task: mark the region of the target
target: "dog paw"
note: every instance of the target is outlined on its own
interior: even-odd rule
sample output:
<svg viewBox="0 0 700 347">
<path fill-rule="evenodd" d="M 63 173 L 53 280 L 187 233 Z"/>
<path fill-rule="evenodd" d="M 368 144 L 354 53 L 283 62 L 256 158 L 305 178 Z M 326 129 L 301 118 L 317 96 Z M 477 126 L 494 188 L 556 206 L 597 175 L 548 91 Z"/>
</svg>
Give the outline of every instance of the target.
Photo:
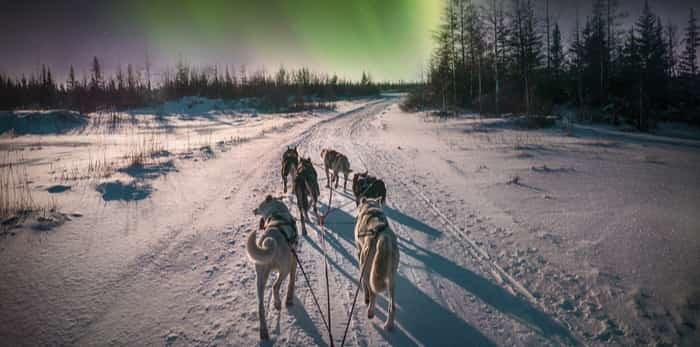
<svg viewBox="0 0 700 347">
<path fill-rule="evenodd" d="M 288 299 L 285 301 L 285 305 L 288 306 L 286 307 L 293 306 L 293 299 Z"/>
<path fill-rule="evenodd" d="M 374 312 L 370 309 L 369 311 L 368 309 L 367 315 L 368 319 L 372 319 L 374 316 Z"/>
<path fill-rule="evenodd" d="M 394 327 L 392 322 L 387 322 L 383 325 L 383 329 L 386 331 L 390 331 L 393 330 Z"/>
<path fill-rule="evenodd" d="M 260 339 L 263 340 L 269 340 L 269 332 L 268 334 L 267 330 L 261 330 L 260 333 Z"/>
</svg>

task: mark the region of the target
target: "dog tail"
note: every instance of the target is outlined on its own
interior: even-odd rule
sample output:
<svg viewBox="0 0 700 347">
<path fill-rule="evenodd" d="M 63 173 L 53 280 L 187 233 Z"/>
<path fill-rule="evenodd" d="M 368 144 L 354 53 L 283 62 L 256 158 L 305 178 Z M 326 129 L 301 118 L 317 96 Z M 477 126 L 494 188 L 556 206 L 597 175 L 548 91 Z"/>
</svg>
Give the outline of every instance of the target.
<svg viewBox="0 0 700 347">
<path fill-rule="evenodd" d="M 249 258 L 254 262 L 258 264 L 266 264 L 271 262 L 274 256 L 276 246 L 276 242 L 273 238 L 267 237 L 263 238 L 262 243 L 262 247 L 258 246 L 256 238 L 257 232 L 253 231 L 249 236 L 247 241 L 246 250 Z"/>
<path fill-rule="evenodd" d="M 371 267 L 370 278 L 370 285 L 373 292 L 378 293 L 384 291 L 386 288 L 388 274 L 390 270 L 390 260 L 392 249 L 390 242 L 386 235 L 380 235 L 377 238 L 374 257 Z"/>
</svg>

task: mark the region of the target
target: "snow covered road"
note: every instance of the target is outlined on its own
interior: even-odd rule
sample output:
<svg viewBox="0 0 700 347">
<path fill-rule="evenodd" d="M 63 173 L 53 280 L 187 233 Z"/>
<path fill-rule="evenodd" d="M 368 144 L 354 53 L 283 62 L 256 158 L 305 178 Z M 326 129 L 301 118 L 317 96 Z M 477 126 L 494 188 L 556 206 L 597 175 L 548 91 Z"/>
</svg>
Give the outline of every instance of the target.
<svg viewBox="0 0 700 347">
<path fill-rule="evenodd" d="M 387 183 L 388 199 L 385 211 L 398 238 L 401 255 L 397 285 L 396 330 L 387 333 L 381 328 L 386 312 L 386 299 L 378 299 L 378 313 L 373 320 L 366 319 L 366 308 L 360 297 L 351 323 L 346 346 L 471 346 L 612 345 L 682 341 L 677 331 L 658 331 L 653 328 L 660 318 L 649 323 L 627 321 L 612 303 L 629 299 L 628 285 L 607 277 L 621 275 L 612 271 L 591 280 L 584 275 L 597 269 L 575 257 L 588 248 L 565 248 L 567 234 L 532 229 L 536 223 L 508 210 L 494 195 L 508 199 L 522 189 L 532 192 L 527 183 L 505 184 L 509 166 L 531 158 L 521 156 L 534 143 L 546 147 L 549 135 L 498 134 L 491 138 L 454 130 L 465 124 L 432 122 L 421 115 L 400 112 L 397 98 L 389 97 L 366 102 L 349 111 L 333 116 L 309 119 L 233 147 L 206 161 L 177 161 L 177 170 L 155 180 L 151 196 L 137 202 L 103 202 L 92 189 L 81 192 L 67 207 L 84 215 L 45 234 L 26 230 L 0 240 L 0 310 L 0 341 L 18 345 L 217 345 L 250 346 L 259 344 L 253 267 L 245 256 L 244 241 L 257 223 L 251 211 L 267 194 L 282 195 L 282 181 L 279 175 L 280 156 L 287 145 L 299 145 L 300 154 L 319 163 L 322 148 L 333 148 L 347 155 L 355 172 L 367 170 Z M 301 240 L 299 255 L 322 304 L 326 302 L 323 260 L 324 241 L 330 269 L 332 332 L 338 346 L 359 276 L 353 235 L 355 204 L 350 191 L 334 191 L 326 232 L 312 220 L 309 236 Z M 272 341 L 263 345 L 329 345 L 327 333 L 302 276 L 297 276 L 295 305 L 278 311 L 272 308 L 269 282 L 266 314 Z M 327 211 L 329 195 L 322 167 L 317 167 L 321 189 L 321 212 Z M 524 212 L 551 200 L 551 192 L 535 192 L 538 201 L 522 207 Z M 540 168 L 562 176 L 569 172 L 551 165 Z M 690 306 L 687 322 L 695 325 L 697 312 Z M 690 252 L 698 250 L 697 237 L 686 244 Z M 285 200 L 295 216 L 297 211 L 291 194 Z M 516 150 L 502 144 L 517 140 Z M 675 275 L 683 279 L 690 275 L 683 270 Z"/>
</svg>

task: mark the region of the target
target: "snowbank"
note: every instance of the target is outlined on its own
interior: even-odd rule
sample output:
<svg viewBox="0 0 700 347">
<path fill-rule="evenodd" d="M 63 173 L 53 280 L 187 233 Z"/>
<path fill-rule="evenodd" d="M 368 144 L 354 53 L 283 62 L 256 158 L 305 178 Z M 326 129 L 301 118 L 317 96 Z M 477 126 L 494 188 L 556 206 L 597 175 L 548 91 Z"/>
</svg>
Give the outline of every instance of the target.
<svg viewBox="0 0 700 347">
<path fill-rule="evenodd" d="M 259 100 L 250 98 L 244 98 L 231 100 L 217 99 L 212 99 L 195 96 L 186 96 L 174 101 L 169 101 L 156 106 L 137 109 L 130 111 L 131 114 L 149 114 L 168 115 L 191 116 L 206 116 L 226 114 L 246 114 L 257 115 L 257 109 L 259 105 Z"/>
<path fill-rule="evenodd" d="M 88 117 L 77 112 L 65 110 L 47 110 L 43 111 L 33 110 L 15 111 L 0 112 L 0 134 L 11 132 L 18 135 L 33 134 L 63 134 L 68 133 L 74 130 L 81 129 L 88 123 Z"/>
</svg>

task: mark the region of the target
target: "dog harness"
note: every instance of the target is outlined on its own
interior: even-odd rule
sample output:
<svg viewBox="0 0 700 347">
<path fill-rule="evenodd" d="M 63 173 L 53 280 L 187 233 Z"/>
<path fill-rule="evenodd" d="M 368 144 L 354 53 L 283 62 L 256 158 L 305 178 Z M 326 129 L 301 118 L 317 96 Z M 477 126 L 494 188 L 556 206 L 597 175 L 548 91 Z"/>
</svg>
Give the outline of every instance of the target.
<svg viewBox="0 0 700 347">
<path fill-rule="evenodd" d="M 362 197 L 368 197 L 367 194 L 375 185 L 376 184 L 382 180 L 372 176 L 366 176 L 366 177 L 358 179 L 358 188 L 359 194 L 355 197 L 358 199 Z M 381 196 L 376 196 L 379 197 Z"/>
<path fill-rule="evenodd" d="M 267 217 L 264 223 L 264 229 L 273 228 L 280 230 L 282 234 L 290 245 L 295 245 L 298 239 L 298 234 L 296 225 L 296 221 L 292 215 L 286 214 L 280 214 L 274 213 Z M 289 228 L 284 228 L 284 226 L 289 226 Z"/>
<path fill-rule="evenodd" d="M 384 214 L 381 209 L 373 208 L 368 210 L 362 215 L 363 223 L 367 223 L 370 219 L 375 218 L 379 219 L 385 222 L 380 228 L 366 230 L 358 234 L 358 238 L 359 237 L 375 236 L 385 229 L 388 225 L 385 218 Z"/>
</svg>

